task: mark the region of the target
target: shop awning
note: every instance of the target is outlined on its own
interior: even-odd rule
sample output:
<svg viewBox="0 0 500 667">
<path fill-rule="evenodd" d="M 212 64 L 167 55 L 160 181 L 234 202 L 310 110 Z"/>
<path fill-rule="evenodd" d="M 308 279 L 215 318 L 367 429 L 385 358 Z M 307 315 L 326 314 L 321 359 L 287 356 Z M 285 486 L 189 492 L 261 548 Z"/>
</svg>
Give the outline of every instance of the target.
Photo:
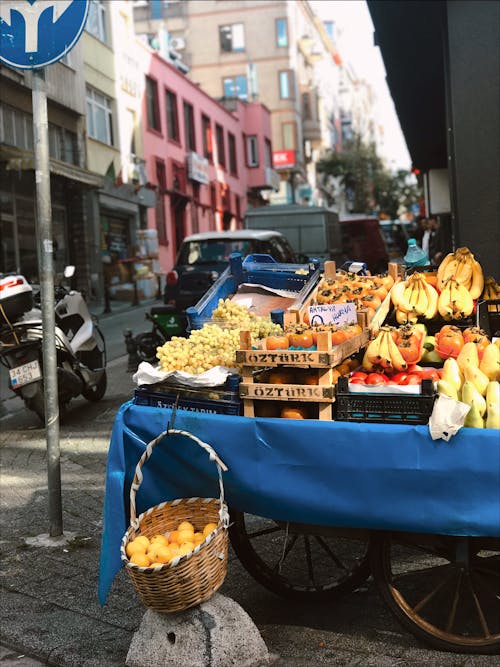
<svg viewBox="0 0 500 667">
<path fill-rule="evenodd" d="M 104 177 L 100 175 L 69 163 L 67 163 L 50 157 L 49 166 L 51 174 L 61 176 L 69 180 L 76 181 L 85 186 L 92 188 L 102 188 L 104 184 Z M 34 154 L 29 151 L 24 151 L 13 146 L 0 145 L 0 162 L 5 162 L 7 171 L 34 170 L 35 166 Z"/>
<path fill-rule="evenodd" d="M 386 78 L 414 167 L 424 170 L 447 167 L 446 118 L 445 99 L 444 32 L 446 28 L 446 3 L 441 0 L 426 2 L 410 0 L 368 0 L 368 6 L 375 29 L 375 42 L 380 48 L 386 71 Z"/>
</svg>

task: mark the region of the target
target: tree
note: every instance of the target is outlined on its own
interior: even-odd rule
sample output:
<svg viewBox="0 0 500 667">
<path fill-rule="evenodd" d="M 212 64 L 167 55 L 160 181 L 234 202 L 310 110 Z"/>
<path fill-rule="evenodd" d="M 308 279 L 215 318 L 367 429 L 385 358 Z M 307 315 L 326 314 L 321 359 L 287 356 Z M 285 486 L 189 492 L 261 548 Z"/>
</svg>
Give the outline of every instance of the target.
<svg viewBox="0 0 500 667">
<path fill-rule="evenodd" d="M 404 170 L 399 170 L 394 174 L 385 168 L 382 161 L 377 154 L 375 145 L 362 142 L 359 136 L 355 135 L 353 139 L 345 143 L 341 153 L 332 153 L 317 163 L 317 171 L 322 174 L 339 178 L 347 199 L 351 204 L 351 210 L 361 213 L 383 215 L 393 219 L 398 218 L 401 213 L 409 209 L 412 204 L 418 202 L 420 191 L 416 183 L 411 182 L 411 174 Z"/>
</svg>

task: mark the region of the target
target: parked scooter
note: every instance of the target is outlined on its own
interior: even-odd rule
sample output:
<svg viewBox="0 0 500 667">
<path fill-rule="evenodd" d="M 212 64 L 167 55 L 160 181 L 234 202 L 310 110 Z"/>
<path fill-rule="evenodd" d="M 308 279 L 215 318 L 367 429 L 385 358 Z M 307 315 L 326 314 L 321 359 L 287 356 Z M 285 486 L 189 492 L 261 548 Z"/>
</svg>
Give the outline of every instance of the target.
<svg viewBox="0 0 500 667">
<path fill-rule="evenodd" d="M 131 330 L 127 329 L 124 334 L 126 349 L 129 356 L 128 372 L 135 372 L 139 363 L 146 361 L 154 365 L 158 361 L 156 356 L 157 348 L 161 346 L 173 336 L 181 336 L 185 335 L 185 325 L 183 316 L 176 311 L 175 307 L 171 305 L 164 305 L 160 306 L 153 306 L 150 311 L 145 313 L 145 319 L 149 320 L 152 324 L 151 331 L 140 333 L 134 336 Z"/>
<path fill-rule="evenodd" d="M 60 285 L 55 288 L 55 329 L 59 408 L 60 418 L 64 417 L 71 399 L 81 395 L 89 401 L 94 402 L 101 400 L 105 393 L 107 384 L 105 343 L 104 338 L 81 293 Z M 35 412 L 41 420 L 45 422 L 45 410 L 43 380 L 43 355 L 42 351 L 43 323 L 40 309 L 34 305 L 33 288 L 22 275 L 0 276 L 0 361 L 9 371 L 9 388 L 23 399 L 27 408 Z M 74 267 L 66 267 L 64 277 L 69 278 L 74 274 Z"/>
</svg>

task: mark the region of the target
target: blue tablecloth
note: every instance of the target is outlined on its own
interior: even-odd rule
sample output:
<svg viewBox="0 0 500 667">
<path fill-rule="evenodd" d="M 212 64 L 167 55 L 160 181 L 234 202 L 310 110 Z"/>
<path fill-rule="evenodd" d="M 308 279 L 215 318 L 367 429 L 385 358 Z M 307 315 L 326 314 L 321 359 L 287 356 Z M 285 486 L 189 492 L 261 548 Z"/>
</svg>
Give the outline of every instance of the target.
<svg viewBox="0 0 500 667">
<path fill-rule="evenodd" d="M 235 508 L 270 518 L 326 525 L 461 535 L 500 536 L 500 431 L 464 428 L 448 442 L 430 439 L 427 426 L 362 424 L 308 420 L 261 419 L 197 413 L 177 410 L 173 427 L 189 431 L 213 446 L 229 469 L 223 476 L 227 502 Z M 123 404 L 116 417 L 108 456 L 99 588 L 99 599 L 103 604 L 113 579 L 121 566 L 119 548 L 121 539 L 129 524 L 129 491 L 136 465 L 147 444 L 166 428 L 172 413 L 169 409 L 137 406 L 130 402 Z M 152 457 L 143 467 L 144 480 L 137 495 L 137 514 L 165 500 L 194 496 L 218 497 L 217 470 L 205 452 L 188 438 L 174 435 L 164 439 L 154 450 Z"/>
</svg>

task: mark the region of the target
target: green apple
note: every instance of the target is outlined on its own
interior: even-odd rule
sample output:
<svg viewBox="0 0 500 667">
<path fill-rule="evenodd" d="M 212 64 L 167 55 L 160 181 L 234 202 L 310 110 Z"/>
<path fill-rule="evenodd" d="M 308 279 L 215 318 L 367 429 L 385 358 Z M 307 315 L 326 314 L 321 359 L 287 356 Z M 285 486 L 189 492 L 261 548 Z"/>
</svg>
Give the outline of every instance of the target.
<svg viewBox="0 0 500 667">
<path fill-rule="evenodd" d="M 438 354 L 435 350 L 436 342 L 434 336 L 426 336 L 424 343 L 424 349 L 422 357 L 420 362 L 435 363 L 440 363 L 444 361 Z"/>
</svg>

